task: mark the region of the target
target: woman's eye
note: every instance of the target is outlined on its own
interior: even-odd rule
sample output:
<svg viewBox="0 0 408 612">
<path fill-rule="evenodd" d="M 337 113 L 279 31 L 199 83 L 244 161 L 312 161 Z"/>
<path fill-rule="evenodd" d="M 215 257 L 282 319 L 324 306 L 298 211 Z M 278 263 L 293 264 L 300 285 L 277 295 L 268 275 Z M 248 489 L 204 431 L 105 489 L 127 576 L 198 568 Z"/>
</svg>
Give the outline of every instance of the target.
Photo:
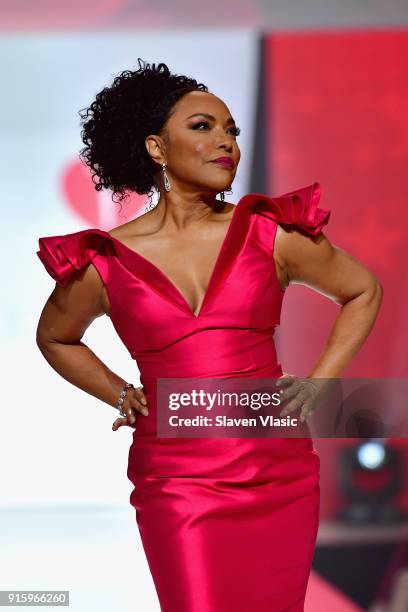
<svg viewBox="0 0 408 612">
<path fill-rule="evenodd" d="M 197 129 L 199 125 L 204 125 L 208 126 L 208 122 L 204 121 L 202 121 L 197 123 L 192 126 L 194 128 L 192 129 Z"/>
<path fill-rule="evenodd" d="M 204 126 L 208 127 L 209 125 L 207 121 L 202 121 L 197 123 L 192 126 L 192 129 L 198 130 L 199 126 L 205 125 Z M 238 136 L 239 135 L 241 131 L 239 127 L 234 127 L 230 128 L 231 131 L 234 136 Z"/>
</svg>

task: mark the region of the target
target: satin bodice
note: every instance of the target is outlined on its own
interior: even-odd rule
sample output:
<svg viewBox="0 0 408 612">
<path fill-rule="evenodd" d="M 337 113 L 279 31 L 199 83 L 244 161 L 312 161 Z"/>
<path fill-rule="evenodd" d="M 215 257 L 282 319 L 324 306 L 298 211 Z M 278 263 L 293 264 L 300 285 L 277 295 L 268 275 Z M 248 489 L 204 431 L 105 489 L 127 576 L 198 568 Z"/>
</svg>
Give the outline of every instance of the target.
<svg viewBox="0 0 408 612">
<path fill-rule="evenodd" d="M 279 323 L 284 292 L 278 281 L 273 255 L 277 223 L 289 229 L 294 227 L 310 236 L 316 236 L 328 221 L 331 211 L 318 207 L 320 196 L 320 184 L 315 183 L 277 197 L 254 193 L 243 196 L 237 204 L 214 266 L 199 313 L 195 315 L 178 289 L 153 263 L 103 230 L 92 228 L 64 235 L 39 238 L 38 256 L 52 277 L 62 286 L 66 286 L 73 272 L 92 262 L 106 287 L 110 303 L 110 319 L 118 335 L 139 367 L 142 382 L 147 396 L 154 397 L 156 377 L 183 377 L 280 376 L 282 370 L 276 354 L 273 336 L 275 328 Z"/>
</svg>

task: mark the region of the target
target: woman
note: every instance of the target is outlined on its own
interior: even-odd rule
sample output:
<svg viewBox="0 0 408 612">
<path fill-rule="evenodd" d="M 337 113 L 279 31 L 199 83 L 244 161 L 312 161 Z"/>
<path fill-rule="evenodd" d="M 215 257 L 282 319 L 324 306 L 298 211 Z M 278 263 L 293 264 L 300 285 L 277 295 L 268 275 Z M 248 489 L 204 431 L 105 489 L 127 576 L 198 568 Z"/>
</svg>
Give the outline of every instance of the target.
<svg viewBox="0 0 408 612">
<path fill-rule="evenodd" d="M 166 612 L 267 612 L 302 611 L 317 533 L 319 512 L 319 458 L 310 438 L 159 438 L 156 427 L 156 378 L 263 377 L 282 379 L 288 412 L 300 411 L 303 419 L 311 410 L 320 378 L 338 377 L 368 337 L 380 306 L 382 289 L 374 275 L 349 255 L 331 244 L 322 232 L 331 212 L 317 207 L 320 195 L 318 182 L 277 197 L 248 193 L 236 205 L 224 201 L 223 192 L 231 186 L 240 160 L 239 131 L 225 103 L 192 78 L 171 74 L 165 64 L 140 65 L 138 71 L 125 71 L 98 95 L 85 116 L 82 156 L 99 180 L 95 189 L 108 188 L 123 197 L 125 190 L 152 195 L 156 185 L 161 195 L 155 208 L 108 232 L 96 229 L 40 238 L 38 256 L 57 283 L 44 308 L 38 325 L 37 344 L 51 366 L 69 382 L 121 411 L 112 428 L 128 425 L 134 428 L 127 473 L 134 487 L 130 498 L 162 609 Z M 285 376 L 277 359 L 273 339 L 285 290 L 291 282 L 304 283 L 342 306 L 325 349 L 302 386 L 296 376 Z M 110 369 L 80 340 L 92 320 L 106 313 L 140 369 L 142 387 L 134 389 Z"/>
</svg>

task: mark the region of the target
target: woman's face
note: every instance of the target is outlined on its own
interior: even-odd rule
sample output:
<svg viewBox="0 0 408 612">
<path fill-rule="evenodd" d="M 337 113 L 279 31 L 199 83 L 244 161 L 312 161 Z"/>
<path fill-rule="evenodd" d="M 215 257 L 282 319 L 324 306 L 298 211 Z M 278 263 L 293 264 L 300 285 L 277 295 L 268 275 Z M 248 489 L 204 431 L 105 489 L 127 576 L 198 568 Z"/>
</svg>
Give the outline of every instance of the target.
<svg viewBox="0 0 408 612">
<path fill-rule="evenodd" d="M 163 129 L 165 151 L 164 160 L 167 164 L 166 171 L 172 186 L 179 192 L 187 191 L 216 194 L 229 188 L 234 179 L 240 158 L 240 150 L 236 140 L 239 131 L 226 105 L 216 96 L 207 92 L 193 91 L 183 96 L 175 105 L 172 112 Z M 221 157 L 229 158 L 233 162 L 231 167 L 214 163 L 216 159 Z"/>
</svg>

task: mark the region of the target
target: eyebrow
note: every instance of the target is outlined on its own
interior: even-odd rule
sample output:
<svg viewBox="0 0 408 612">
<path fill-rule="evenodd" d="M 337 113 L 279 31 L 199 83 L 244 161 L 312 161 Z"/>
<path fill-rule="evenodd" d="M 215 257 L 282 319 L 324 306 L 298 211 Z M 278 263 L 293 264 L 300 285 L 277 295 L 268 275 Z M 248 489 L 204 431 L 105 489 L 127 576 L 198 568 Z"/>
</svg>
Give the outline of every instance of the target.
<svg viewBox="0 0 408 612">
<path fill-rule="evenodd" d="M 195 113 L 186 118 L 188 119 L 191 118 L 195 116 L 203 116 L 207 118 L 215 121 L 216 120 L 215 117 L 210 114 L 206 113 Z M 226 121 L 227 124 L 234 124 L 235 126 L 235 121 L 230 115 Z"/>
</svg>

